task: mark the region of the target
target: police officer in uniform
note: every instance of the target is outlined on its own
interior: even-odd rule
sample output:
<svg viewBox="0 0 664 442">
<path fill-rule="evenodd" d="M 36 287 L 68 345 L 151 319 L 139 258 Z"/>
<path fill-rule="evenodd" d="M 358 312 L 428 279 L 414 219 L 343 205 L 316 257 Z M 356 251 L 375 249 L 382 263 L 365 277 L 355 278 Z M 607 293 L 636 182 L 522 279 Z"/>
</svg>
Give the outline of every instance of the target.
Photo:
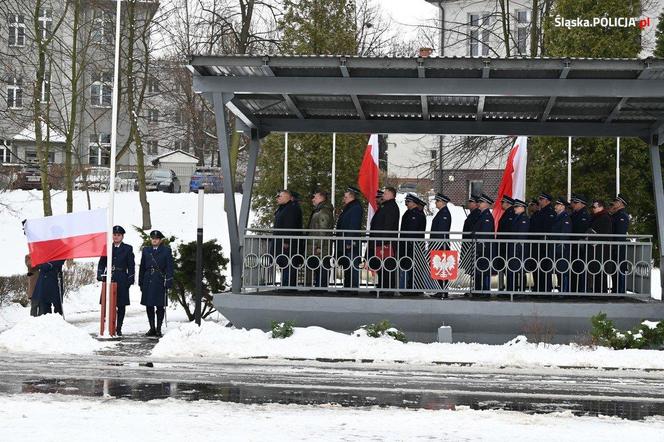
<svg viewBox="0 0 664 442">
<path fill-rule="evenodd" d="M 507 290 L 511 292 L 517 291 L 524 292 L 526 287 L 526 280 L 525 273 L 523 266 L 524 261 L 528 258 L 527 253 L 528 247 L 523 242 L 529 239 L 527 234 L 530 230 L 530 219 L 526 213 L 527 203 L 518 199 L 513 199 L 513 209 L 514 215 L 512 221 L 510 240 L 507 249 L 507 262 L 506 266 L 507 280 Z"/>
<path fill-rule="evenodd" d="M 463 268 L 466 274 L 470 275 L 474 273 L 473 250 L 472 240 L 474 237 L 474 226 L 481 211 L 478 207 L 479 203 L 479 197 L 475 195 L 471 195 L 467 202 L 467 206 L 466 207 L 469 211 L 463 225 L 462 233 L 462 239 L 467 241 L 462 241 L 461 252 L 461 262 L 460 267 Z"/>
<path fill-rule="evenodd" d="M 405 203 L 408 209 L 402 216 L 400 228 L 400 238 L 424 238 L 424 233 L 426 229 L 426 217 L 424 214 L 423 209 L 426 204 L 414 194 L 410 193 L 405 197 Z M 413 289 L 415 285 L 414 277 L 416 264 L 415 249 L 415 242 L 411 241 L 399 241 L 401 271 L 400 274 L 400 288 L 405 289 Z M 422 242 L 418 242 L 418 247 L 423 246 Z"/>
<path fill-rule="evenodd" d="M 338 236 L 358 237 L 360 235 L 357 231 L 361 229 L 363 208 L 358 199 L 358 197 L 361 193 L 359 189 L 353 186 L 348 186 L 343 199 L 345 205 L 337 220 L 336 229 Z M 344 273 L 344 287 L 349 288 L 355 288 L 359 287 L 359 276 L 360 242 L 357 240 L 344 240 L 342 241 L 337 241 L 336 248 L 337 260 L 345 270 Z M 346 231 L 356 231 L 354 232 L 344 232 Z"/>
<path fill-rule="evenodd" d="M 508 234 L 512 231 L 512 227 L 514 216 L 514 212 L 513 205 L 514 201 L 509 195 L 504 195 L 501 200 L 501 204 L 503 212 L 498 222 L 497 232 L 501 235 L 497 235 L 497 239 L 501 242 L 498 243 L 499 255 L 503 261 L 503 265 L 497 267 L 504 267 L 504 263 L 507 259 L 507 244 L 511 236 Z M 505 271 L 498 271 L 498 281 L 499 291 L 505 290 L 505 283 L 504 279 Z"/>
<path fill-rule="evenodd" d="M 125 230 L 122 226 L 116 225 L 113 229 L 112 268 L 111 281 L 117 283 L 117 313 L 116 332 L 117 336 L 122 336 L 122 327 L 125 314 L 126 306 L 130 305 L 129 290 L 130 286 L 134 284 L 135 263 L 133 247 L 123 242 Z M 106 282 L 107 261 L 107 257 L 104 256 L 99 259 L 97 271 L 97 280 Z"/>
<path fill-rule="evenodd" d="M 551 204 L 553 198 L 550 194 L 543 192 L 538 196 L 538 203 L 539 209 L 531 219 L 531 231 L 542 234 L 532 238 L 535 240 L 550 239 L 549 234 L 555 221 L 556 214 Z M 539 292 L 548 292 L 552 291 L 552 275 L 553 269 L 545 258 L 553 259 L 554 249 L 545 243 L 533 243 L 531 246 L 533 250 L 537 252 L 537 259 L 541 266 L 533 274 L 535 289 Z"/>
<path fill-rule="evenodd" d="M 563 197 L 559 197 L 555 202 L 554 209 L 556 213 L 556 217 L 551 232 L 553 234 L 551 238 L 553 241 L 563 241 L 563 243 L 557 242 L 553 245 L 553 252 L 554 267 L 556 271 L 557 281 L 557 288 L 559 292 L 569 293 L 569 284 L 570 256 L 569 233 L 572 233 L 572 223 L 567 209 L 568 203 Z"/>
<path fill-rule="evenodd" d="M 430 239 L 435 240 L 442 240 L 442 242 L 436 241 L 431 243 L 433 250 L 449 250 L 450 246 L 448 241 L 452 223 L 452 217 L 447 205 L 450 201 L 449 197 L 441 193 L 437 193 L 435 196 L 435 204 L 438 210 L 432 221 Z M 448 281 L 438 280 L 439 284 L 442 290 L 447 286 Z M 445 298 L 449 297 L 448 296 L 447 292 L 443 292 L 439 295 Z"/>
<path fill-rule="evenodd" d="M 496 250 L 495 243 L 487 241 L 494 238 L 494 219 L 490 209 L 494 202 L 490 197 L 483 193 L 479 199 L 479 204 L 480 214 L 473 229 L 477 238 L 476 249 L 475 273 L 474 278 L 474 287 L 475 291 L 482 291 L 486 292 L 490 291 L 491 285 L 491 259 L 496 256 Z M 479 294 L 475 292 L 475 296 L 484 296 L 489 297 L 490 293 Z"/>
<path fill-rule="evenodd" d="M 587 237 L 574 235 L 571 239 L 571 263 L 572 263 L 570 279 L 570 292 L 586 292 L 586 279 L 587 275 L 581 262 L 586 261 L 587 245 L 579 243 Z M 577 194 L 573 194 L 570 202 L 573 210 L 570 216 L 572 224 L 572 233 L 580 235 L 586 234 L 590 225 L 591 217 L 587 210 L 588 200 L 585 195 Z"/>
<path fill-rule="evenodd" d="M 628 270 L 625 266 L 620 266 L 620 263 L 626 259 L 626 246 L 619 243 L 628 241 L 626 236 L 622 237 L 614 237 L 613 240 L 620 244 L 613 246 L 612 256 L 620 270 L 612 275 L 612 291 L 614 294 L 618 293 L 622 294 L 626 293 L 625 276 L 624 272 Z M 627 205 L 627 200 L 622 194 L 618 194 L 613 202 L 614 210 L 612 217 L 613 233 L 614 235 L 627 235 L 629 224 L 629 216 L 625 210 Z"/>
<path fill-rule="evenodd" d="M 167 291 L 172 287 L 174 266 L 173 257 L 171 249 L 162 243 L 164 236 L 160 231 L 154 230 L 149 233 L 151 245 L 143 248 L 139 270 L 139 284 L 142 293 L 141 304 L 145 305 L 150 328 L 146 335 L 150 337 L 162 337 L 161 328 L 164 319 L 167 302 Z M 156 309 L 156 328 L 155 325 L 155 307 Z"/>
<path fill-rule="evenodd" d="M 63 291 L 62 270 L 65 260 L 58 260 L 52 261 L 38 265 L 39 274 L 33 294 L 35 301 L 39 303 L 38 315 L 54 313 L 58 313 L 63 315 L 62 301 Z"/>
</svg>

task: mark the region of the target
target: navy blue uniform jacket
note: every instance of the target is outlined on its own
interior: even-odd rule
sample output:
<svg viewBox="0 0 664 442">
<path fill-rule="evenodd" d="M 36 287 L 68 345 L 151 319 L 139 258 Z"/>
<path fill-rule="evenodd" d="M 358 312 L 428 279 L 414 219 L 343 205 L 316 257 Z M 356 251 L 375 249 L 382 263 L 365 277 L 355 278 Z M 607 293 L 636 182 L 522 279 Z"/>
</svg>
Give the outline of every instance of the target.
<svg viewBox="0 0 664 442">
<path fill-rule="evenodd" d="M 432 221 L 430 239 L 449 239 L 449 232 L 451 228 L 452 220 L 451 214 L 447 206 L 441 208 L 435 216 Z"/>
<path fill-rule="evenodd" d="M 142 291 L 141 304 L 148 306 L 166 306 L 166 291 L 172 287 L 173 281 L 173 271 L 174 265 L 171 250 L 168 246 L 160 245 L 156 250 L 151 246 L 143 248 L 142 253 L 139 271 L 139 285 Z"/>
<path fill-rule="evenodd" d="M 360 233 L 354 232 L 344 233 L 343 230 L 360 230 L 361 228 L 362 216 L 363 210 L 361 205 L 358 200 L 354 200 L 345 205 L 337 221 L 336 228 L 338 236 L 360 236 Z M 352 244 L 352 241 L 345 241 L 343 244 L 343 249 Z M 358 247 L 359 243 L 355 240 L 355 246 Z M 342 243 L 338 243 L 338 247 L 342 247 Z"/>
<path fill-rule="evenodd" d="M 36 283 L 32 299 L 41 303 L 47 303 L 60 304 L 62 294 L 61 279 L 60 281 L 63 266 L 65 261 L 63 259 L 58 261 L 53 261 L 38 265 L 39 273 L 39 277 Z"/>
<path fill-rule="evenodd" d="M 130 304 L 129 291 L 130 286 L 134 284 L 135 278 L 135 260 L 132 246 L 121 242 L 118 247 L 112 246 L 112 282 L 117 282 L 117 306 L 125 306 Z M 97 273 L 97 280 L 105 282 L 106 278 L 107 257 L 101 257 L 98 264 Z"/>
</svg>

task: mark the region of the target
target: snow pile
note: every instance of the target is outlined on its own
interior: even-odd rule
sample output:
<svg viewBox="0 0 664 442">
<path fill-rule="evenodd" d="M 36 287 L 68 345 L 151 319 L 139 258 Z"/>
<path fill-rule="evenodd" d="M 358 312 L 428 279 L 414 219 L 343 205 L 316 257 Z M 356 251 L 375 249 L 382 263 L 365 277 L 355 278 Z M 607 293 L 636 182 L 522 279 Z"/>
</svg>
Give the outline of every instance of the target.
<svg viewBox="0 0 664 442">
<path fill-rule="evenodd" d="M 156 357 L 189 357 L 234 358 L 266 357 L 270 358 L 341 359 L 385 361 L 402 361 L 410 363 L 470 363 L 487 366 L 540 367 L 544 366 L 613 367 L 640 369 L 664 369 L 664 352 L 649 350 L 614 350 L 602 347 L 592 348 L 575 345 L 530 344 L 523 335 L 503 345 L 495 345 L 459 343 L 452 344 L 432 343 L 428 344 L 411 342 L 405 344 L 390 338 L 377 339 L 368 337 L 363 333 L 348 335 L 327 330 L 319 327 L 295 328 L 293 336 L 286 339 L 273 339 L 270 334 L 257 329 L 250 330 L 227 328 L 215 323 L 206 322 L 200 328 L 191 322 L 167 333 L 153 349 L 152 355 Z"/>
<path fill-rule="evenodd" d="M 50 314 L 37 317 L 27 317 L 10 329 L 0 334 L 0 349 L 12 352 L 28 352 L 58 354 L 90 354 L 108 345 L 96 341 L 89 334 L 73 325 L 68 323 L 58 314 Z"/>
</svg>

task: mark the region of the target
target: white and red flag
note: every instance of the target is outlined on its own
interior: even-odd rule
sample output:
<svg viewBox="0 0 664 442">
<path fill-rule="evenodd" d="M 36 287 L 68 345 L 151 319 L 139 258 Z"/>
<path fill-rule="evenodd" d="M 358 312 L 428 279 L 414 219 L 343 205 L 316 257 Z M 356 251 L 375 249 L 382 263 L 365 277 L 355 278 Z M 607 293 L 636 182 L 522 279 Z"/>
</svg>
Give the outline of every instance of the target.
<svg viewBox="0 0 664 442">
<path fill-rule="evenodd" d="M 94 210 L 27 220 L 24 227 L 27 239 L 32 265 L 36 265 L 55 260 L 106 256 L 107 209 Z"/>
<path fill-rule="evenodd" d="M 495 229 L 497 230 L 498 224 L 503 212 L 501 201 L 505 195 L 515 199 L 520 199 L 525 201 L 526 171 L 527 163 L 527 137 L 523 136 L 518 136 L 509 154 L 507 162 L 494 204 L 493 215 L 495 222 Z"/>
<path fill-rule="evenodd" d="M 370 224 L 371 220 L 377 209 L 376 196 L 379 186 L 379 143 L 377 134 L 372 134 L 369 139 L 358 175 L 358 186 L 368 202 L 367 228 Z"/>
</svg>

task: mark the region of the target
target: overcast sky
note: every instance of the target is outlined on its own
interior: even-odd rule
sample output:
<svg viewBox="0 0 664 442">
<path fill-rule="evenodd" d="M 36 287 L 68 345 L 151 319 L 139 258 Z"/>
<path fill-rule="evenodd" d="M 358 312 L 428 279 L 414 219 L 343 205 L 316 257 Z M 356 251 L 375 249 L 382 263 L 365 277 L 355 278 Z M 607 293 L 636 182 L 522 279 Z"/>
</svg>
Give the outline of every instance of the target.
<svg viewBox="0 0 664 442">
<path fill-rule="evenodd" d="M 436 6 L 424 0 L 373 0 L 380 5 L 384 12 L 389 16 L 395 24 L 399 24 L 401 29 L 407 34 L 407 38 L 415 38 L 417 31 L 415 26 L 429 21 L 438 17 L 438 12 Z"/>
</svg>

